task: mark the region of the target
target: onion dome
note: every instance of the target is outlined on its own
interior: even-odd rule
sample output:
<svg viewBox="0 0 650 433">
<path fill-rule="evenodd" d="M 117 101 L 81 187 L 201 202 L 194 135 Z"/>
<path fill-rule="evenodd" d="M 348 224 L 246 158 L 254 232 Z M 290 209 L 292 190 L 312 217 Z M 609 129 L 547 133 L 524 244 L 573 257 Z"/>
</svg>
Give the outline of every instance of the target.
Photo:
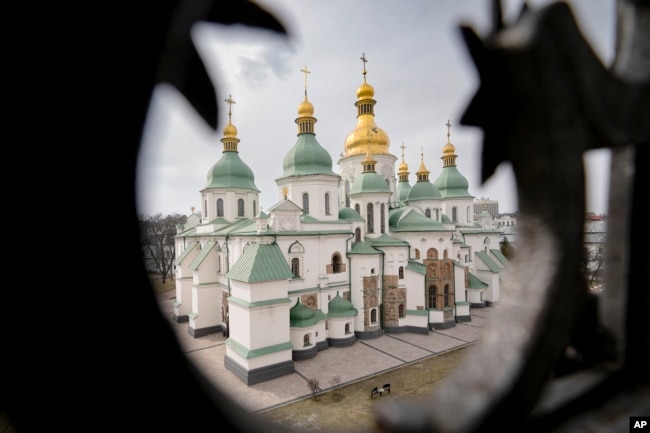
<svg viewBox="0 0 650 433">
<path fill-rule="evenodd" d="M 443 161 L 443 169 L 440 175 L 434 182 L 443 198 L 464 197 L 474 197 L 468 192 L 469 184 L 467 180 L 458 170 L 456 166 L 456 160 L 455 147 L 450 141 L 450 134 L 449 129 L 451 125 L 449 121 L 447 123 L 448 131 L 447 135 L 448 139 L 447 143 L 443 147 L 443 155 L 441 158 Z"/>
<path fill-rule="evenodd" d="M 332 169 L 332 159 L 330 154 L 320 145 L 315 136 L 314 125 L 317 120 L 313 115 L 314 111 L 313 104 L 307 99 L 307 90 L 305 89 L 304 100 L 298 105 L 298 118 L 294 119 L 298 127 L 298 139 L 294 145 L 285 156 L 283 160 L 283 173 L 280 178 L 292 176 L 299 176 L 319 174 L 336 175 Z M 302 70 L 306 74 L 310 72 L 306 68 Z"/>
<path fill-rule="evenodd" d="M 388 135 L 375 124 L 374 106 L 377 101 L 373 99 L 374 95 L 374 89 L 366 80 L 366 76 L 367 72 L 365 66 L 366 61 L 365 54 L 360 58 L 364 62 L 363 75 L 363 83 L 356 91 L 357 100 L 354 105 L 357 107 L 357 124 L 354 130 L 347 136 L 344 144 L 345 156 L 363 155 L 369 142 L 372 154 L 377 155 L 389 154 L 389 147 L 390 141 Z"/>
<path fill-rule="evenodd" d="M 340 296 L 337 291 L 337 295 L 329 302 L 328 307 L 328 317 L 352 317 L 356 316 L 358 312 L 351 302 Z"/>
<path fill-rule="evenodd" d="M 410 189 L 407 201 L 439 199 L 441 198 L 441 194 L 434 184 L 429 181 L 429 177 L 430 171 L 425 167 L 422 151 L 421 156 L 421 165 L 416 173 L 417 177 L 417 183 Z"/>
<path fill-rule="evenodd" d="M 250 167 L 241 160 L 238 153 L 238 144 L 240 141 L 237 137 L 237 129 L 232 123 L 231 118 L 232 114 L 231 107 L 235 102 L 229 94 L 229 98 L 225 100 L 230 104 L 228 124 L 223 128 L 223 138 L 220 140 L 223 144 L 222 158 L 209 169 L 207 176 L 207 188 L 244 188 L 259 191 L 254 182 L 254 174 Z"/>
<path fill-rule="evenodd" d="M 408 164 L 404 160 L 404 152 L 405 146 L 403 143 L 400 147 L 402 148 L 402 161 L 398 167 L 398 183 L 396 189 L 396 193 L 397 199 L 400 203 L 404 203 L 408 197 L 411 189 L 408 179 L 409 174 L 408 168 Z"/>
<path fill-rule="evenodd" d="M 350 196 L 362 193 L 372 193 L 377 192 L 386 193 L 390 193 L 390 187 L 386 178 L 375 172 L 376 161 L 372 156 L 369 150 L 367 151 L 366 158 L 362 163 L 364 168 L 360 176 L 357 176 L 354 180 L 350 188 L 349 194 Z"/>
<path fill-rule="evenodd" d="M 299 298 L 295 305 L 290 310 L 290 326 L 293 327 L 303 328 L 310 327 L 321 321 L 328 319 L 323 312 L 319 310 L 314 310 L 302 304 Z"/>
</svg>

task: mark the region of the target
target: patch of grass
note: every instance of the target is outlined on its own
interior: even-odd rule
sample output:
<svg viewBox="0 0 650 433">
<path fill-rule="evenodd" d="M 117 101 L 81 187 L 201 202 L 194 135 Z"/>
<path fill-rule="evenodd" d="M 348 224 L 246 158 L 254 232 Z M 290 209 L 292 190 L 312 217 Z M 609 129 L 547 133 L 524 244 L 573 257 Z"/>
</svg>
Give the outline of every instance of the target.
<svg viewBox="0 0 650 433">
<path fill-rule="evenodd" d="M 328 433 L 358 431 L 366 431 L 375 426 L 374 412 L 380 403 L 393 399 L 409 399 L 416 400 L 431 394 L 443 379 L 449 375 L 467 352 L 469 345 L 381 374 L 352 384 L 341 386 L 319 394 L 317 399 L 309 398 L 263 412 L 259 416 L 297 432 L 306 432 L 327 431 Z M 391 392 L 371 399 L 370 392 L 375 386 L 380 386 L 385 383 L 391 383 Z"/>
</svg>

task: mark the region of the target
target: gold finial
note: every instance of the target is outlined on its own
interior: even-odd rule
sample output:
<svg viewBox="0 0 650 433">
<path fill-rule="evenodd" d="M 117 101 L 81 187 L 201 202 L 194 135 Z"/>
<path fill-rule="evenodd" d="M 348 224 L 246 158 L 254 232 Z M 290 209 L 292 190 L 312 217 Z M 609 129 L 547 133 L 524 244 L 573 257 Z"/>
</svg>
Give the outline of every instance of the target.
<svg viewBox="0 0 650 433">
<path fill-rule="evenodd" d="M 231 120 L 232 110 L 231 112 L 232 105 L 236 103 L 237 102 L 233 100 L 230 94 L 229 93 L 229 97 L 226 99 L 225 100 L 229 105 L 229 110 L 228 114 L 229 118 L 229 122 Z"/>
<path fill-rule="evenodd" d="M 402 161 L 404 161 L 404 150 L 406 147 L 403 142 L 402 145 L 400 147 L 402 150 Z"/>
<path fill-rule="evenodd" d="M 448 122 L 444 125 L 446 125 L 448 129 L 447 138 L 448 136 L 448 142 L 450 142 L 450 129 L 452 125 L 451 124 L 448 118 Z"/>
<path fill-rule="evenodd" d="M 308 70 L 306 64 L 304 68 L 305 69 L 301 69 L 301 72 L 303 72 L 305 76 L 304 78 L 305 82 L 304 87 L 305 85 L 305 97 L 307 94 L 307 74 L 311 73 L 312 72 Z"/>
<path fill-rule="evenodd" d="M 363 53 L 361 59 L 363 63 L 363 71 L 364 83 L 366 80 L 366 75 L 367 73 L 366 68 L 366 64 L 368 61 L 365 56 L 365 53 Z"/>
<path fill-rule="evenodd" d="M 194 214 L 195 208 L 193 205 L 191 208 L 191 213 Z"/>
<path fill-rule="evenodd" d="M 288 195 L 288 187 L 284 186 L 286 187 L 283 187 L 281 191 L 282 191 L 283 196 L 284 200 L 286 200 Z"/>
</svg>

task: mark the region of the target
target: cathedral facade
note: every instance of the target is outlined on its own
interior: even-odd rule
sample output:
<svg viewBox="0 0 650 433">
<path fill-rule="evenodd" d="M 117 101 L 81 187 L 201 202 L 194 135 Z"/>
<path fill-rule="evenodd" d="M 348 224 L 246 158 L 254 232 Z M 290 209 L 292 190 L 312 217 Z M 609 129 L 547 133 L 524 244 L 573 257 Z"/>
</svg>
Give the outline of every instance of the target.
<svg viewBox="0 0 650 433">
<path fill-rule="evenodd" d="M 223 153 L 208 173 L 206 186 L 200 191 L 202 204 L 201 218 L 178 228 L 176 239 L 176 297 L 173 320 L 189 323 L 189 333 L 195 337 L 220 332 L 227 336 L 225 362 L 227 369 L 249 385 L 294 372 L 294 361 L 311 358 L 331 346 L 347 346 L 388 333 L 410 332 L 423 334 L 470 320 L 470 309 L 497 304 L 509 264 L 498 246 L 499 231 L 492 228 L 492 219 L 487 211 L 475 216 L 468 183 L 456 167 L 455 147 L 448 138 L 442 149 L 443 170 L 433 183 L 422 158 L 412 186 L 403 153 L 395 174 L 398 158 L 390 152 L 390 137 L 374 123 L 374 88 L 367 81 L 364 61 L 363 82 L 356 92 L 357 126 L 346 138 L 336 173 L 330 154 L 316 141 L 314 109 L 306 94 L 298 106 L 298 138 L 283 160 L 282 175 L 276 179 L 277 203 L 265 211 L 258 209 L 259 193 L 252 171 L 239 156 L 237 130 L 232 121 L 232 110 L 223 132 Z"/>
</svg>

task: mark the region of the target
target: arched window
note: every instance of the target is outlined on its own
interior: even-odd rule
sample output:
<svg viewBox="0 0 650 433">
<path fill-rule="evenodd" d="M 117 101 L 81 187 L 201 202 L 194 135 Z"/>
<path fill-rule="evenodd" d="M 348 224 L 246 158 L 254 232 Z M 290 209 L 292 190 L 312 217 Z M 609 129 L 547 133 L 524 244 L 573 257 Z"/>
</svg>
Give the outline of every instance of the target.
<svg viewBox="0 0 650 433">
<path fill-rule="evenodd" d="M 427 218 L 431 218 L 431 211 L 428 207 L 425 211 L 425 215 Z"/>
<path fill-rule="evenodd" d="M 470 207 L 468 206 L 466 212 L 467 220 L 468 224 L 470 222 L 472 222 L 472 212 Z"/>
<path fill-rule="evenodd" d="M 342 267 L 342 263 L 341 256 L 339 253 L 334 253 L 332 256 L 332 269 L 333 273 L 338 273 L 343 271 Z"/>
<path fill-rule="evenodd" d="M 367 206 L 367 232 L 370 233 L 374 233 L 374 208 L 372 203 L 368 203 Z"/>
<path fill-rule="evenodd" d="M 294 277 L 300 277 L 300 262 L 299 258 L 292 258 L 291 261 L 291 270 L 294 275 Z"/>
<path fill-rule="evenodd" d="M 310 334 L 305 334 L 304 337 L 304 346 L 306 346 L 310 345 Z"/>
<path fill-rule="evenodd" d="M 355 211 L 359 214 L 361 214 L 360 210 L 360 206 L 357 202 L 357 204 L 355 204 Z"/>
<path fill-rule="evenodd" d="M 360 242 L 361 240 L 361 230 L 358 226 L 355 230 L 355 242 Z"/>
<path fill-rule="evenodd" d="M 238 217 L 243 217 L 244 215 L 244 200 L 240 198 L 237 203 L 238 209 Z"/>
<path fill-rule="evenodd" d="M 207 207 L 207 200 L 204 200 L 204 209 L 203 218 L 207 219 L 208 218 Z"/>
<path fill-rule="evenodd" d="M 437 308 L 437 286 L 433 285 L 429 287 L 428 294 L 428 308 Z"/>
<path fill-rule="evenodd" d="M 302 203 L 303 211 L 307 214 L 309 214 L 309 197 L 308 193 L 303 193 L 302 198 Z"/>
<path fill-rule="evenodd" d="M 446 248 L 443 253 L 443 258 L 446 259 L 448 258 L 448 251 Z"/>
<path fill-rule="evenodd" d="M 447 283 L 444 288 L 444 303 L 445 307 L 452 307 L 453 301 L 453 294 L 449 285 Z"/>
<path fill-rule="evenodd" d="M 457 209 L 454 205 L 454 207 L 452 207 L 452 222 L 458 222 L 457 217 Z"/>
<path fill-rule="evenodd" d="M 431 248 L 427 250 L 427 258 L 430 259 L 438 259 L 438 250 L 434 248 Z"/>
<path fill-rule="evenodd" d="M 440 211 L 439 209 L 435 209 L 436 221 L 440 221 Z"/>
<path fill-rule="evenodd" d="M 415 251 L 415 259 L 420 259 L 420 250 L 416 248 Z"/>
<path fill-rule="evenodd" d="M 258 212 L 257 211 L 257 205 L 255 200 L 253 200 L 253 216 L 256 216 Z"/>
<path fill-rule="evenodd" d="M 325 209 L 325 213 L 326 215 L 330 215 L 330 196 L 328 192 L 325 193 L 324 201 Z"/>
<path fill-rule="evenodd" d="M 377 309 L 372 309 L 370 313 L 370 322 L 372 323 L 376 323 L 377 321 Z"/>
<path fill-rule="evenodd" d="M 404 267 L 402 266 L 400 266 L 398 270 L 398 277 L 399 279 L 403 279 L 404 277 Z"/>
<path fill-rule="evenodd" d="M 380 231 L 381 233 L 385 233 L 385 205 L 383 202 L 380 206 Z"/>
<path fill-rule="evenodd" d="M 398 314 L 399 318 L 403 318 L 404 316 L 404 305 L 402 304 L 400 304 L 398 308 Z"/>
<path fill-rule="evenodd" d="M 350 323 L 346 323 L 345 326 L 345 334 L 350 334 Z"/>
<path fill-rule="evenodd" d="M 350 187 L 350 183 L 351 182 L 347 181 L 345 183 L 345 207 L 350 207 L 350 199 L 349 195 Z"/>
<path fill-rule="evenodd" d="M 217 217 L 223 217 L 224 215 L 224 204 L 223 199 L 219 198 L 218 200 L 217 198 L 216 208 L 217 206 Z"/>
</svg>

